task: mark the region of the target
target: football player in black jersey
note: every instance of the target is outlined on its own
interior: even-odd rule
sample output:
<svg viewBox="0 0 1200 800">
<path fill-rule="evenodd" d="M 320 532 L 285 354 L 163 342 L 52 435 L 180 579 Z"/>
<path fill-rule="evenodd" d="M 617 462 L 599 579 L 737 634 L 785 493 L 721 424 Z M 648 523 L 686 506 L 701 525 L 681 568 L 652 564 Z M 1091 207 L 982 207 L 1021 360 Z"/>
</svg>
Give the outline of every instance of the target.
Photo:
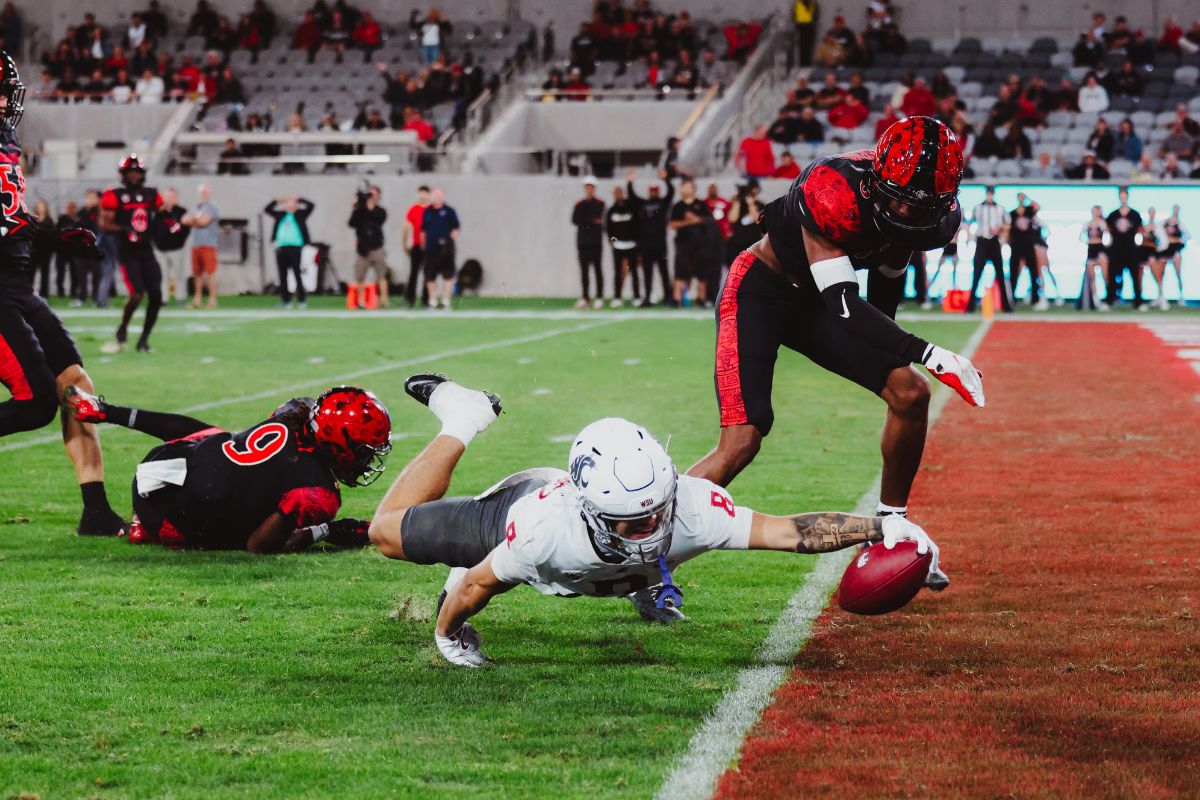
<svg viewBox="0 0 1200 800">
<path fill-rule="evenodd" d="M 154 436 L 165 442 L 151 450 L 137 468 L 132 495 L 134 514 L 129 540 L 136 543 L 158 543 L 177 548 L 244 550 L 259 553 L 296 552 L 323 540 L 339 546 L 366 546 L 368 521 L 334 518 L 342 503 L 337 485 L 367 486 L 383 472 L 383 459 L 390 450 L 390 418 L 386 408 L 372 393 L 357 387 L 343 386 L 331 388 L 315 400 L 297 397 L 274 411 L 268 419 L 235 434 L 186 416 L 114 405 L 83 391 L 71 391 L 66 404 L 75 420 L 122 425 Z"/>
<path fill-rule="evenodd" d="M 25 184 L 19 164 L 21 150 L 16 128 L 23 113 L 24 88 L 12 58 L 0 50 L 0 380 L 12 397 L 0 404 L 0 436 L 37 429 L 50 423 L 56 414 L 59 398 L 69 386 L 92 392 L 93 388 L 73 339 L 43 299 L 34 294 L 31 273 L 33 248 L 49 248 L 68 258 L 99 260 L 100 254 L 91 231 L 68 227 L 37 233 L 23 199 Z M 103 460 L 96 427 L 62 416 L 63 439 L 83 495 L 84 510 L 76 531 L 81 535 L 115 535 L 124 531 L 127 524 L 113 511 L 105 494 Z"/>
<path fill-rule="evenodd" d="M 981 377 L 969 360 L 903 330 L 893 320 L 903 289 L 906 266 L 913 251 L 940 248 L 952 240 L 962 222 L 957 193 L 963 170 L 962 151 L 953 133 L 935 118 L 913 117 L 888 127 L 875 148 L 815 160 L 793 183 L 786 194 L 765 207 L 759 223 L 766 235 L 734 260 L 718 303 L 715 381 L 722 428 L 717 447 L 687 472 L 725 486 L 755 457 L 774 420 L 771 392 L 778 347 L 790 348 L 883 398 L 888 407 L 882 440 L 883 463 L 879 513 L 906 514 L 910 489 L 924 449 L 930 393 L 928 381 L 911 366 L 919 362 L 973 406 L 985 405 Z M 867 300 L 859 297 L 858 269 L 868 270 Z M 942 589 L 949 581 L 939 572 L 926 585 Z"/>
<path fill-rule="evenodd" d="M 151 352 L 149 339 L 162 303 L 162 273 L 153 248 L 153 222 L 164 200 L 156 189 L 145 185 L 146 169 L 143 160 L 135 154 L 129 154 L 118 166 L 123 185 L 105 191 L 101 198 L 101 227 L 117 237 L 117 256 L 129 294 L 114 341 L 102 346 L 102 353 L 116 353 L 125 349 L 129 322 L 145 295 L 147 306 L 142 332 L 136 347 L 138 352 Z"/>
</svg>

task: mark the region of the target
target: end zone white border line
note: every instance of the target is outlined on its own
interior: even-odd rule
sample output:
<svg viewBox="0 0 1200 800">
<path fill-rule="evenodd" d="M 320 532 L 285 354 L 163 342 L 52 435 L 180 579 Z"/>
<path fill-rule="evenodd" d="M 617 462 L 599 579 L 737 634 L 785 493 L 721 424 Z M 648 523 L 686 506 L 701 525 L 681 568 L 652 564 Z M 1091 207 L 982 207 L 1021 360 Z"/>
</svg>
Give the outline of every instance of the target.
<svg viewBox="0 0 1200 800">
<path fill-rule="evenodd" d="M 316 386 L 334 386 L 363 377 L 475 353 L 535 342 L 565 334 L 576 333 L 624 321 L 618 317 L 594 319 L 588 324 L 556 328 L 529 335 L 472 345 L 409 359 L 388 362 L 378 365 L 322 378 L 316 378 L 287 386 L 278 387 L 245 395 L 235 396 L 197 404 L 177 410 L 173 413 L 190 414 L 239 402 L 282 397 Z M 0 445 L 0 452 L 12 451 L 55 442 L 62 442 L 61 434 L 56 432 Z"/>
<path fill-rule="evenodd" d="M 739 754 L 743 740 L 787 675 L 795 655 L 810 637 L 815 620 L 826 605 L 831 593 L 854 552 L 851 548 L 819 556 L 813 568 L 773 625 L 755 658 L 756 664 L 740 670 L 734 688 L 724 696 L 694 735 L 688 746 L 655 795 L 656 800 L 703 800 L 712 796 L 718 780 Z M 859 500 L 855 510 L 857 514 L 874 514 L 881 479 L 877 475 L 871 487 Z M 968 358 L 972 357 L 992 324 L 991 320 L 985 320 L 976 329 L 961 353 Z M 937 419 L 952 393 L 947 389 L 935 393 L 930 410 L 930 425 Z"/>
</svg>

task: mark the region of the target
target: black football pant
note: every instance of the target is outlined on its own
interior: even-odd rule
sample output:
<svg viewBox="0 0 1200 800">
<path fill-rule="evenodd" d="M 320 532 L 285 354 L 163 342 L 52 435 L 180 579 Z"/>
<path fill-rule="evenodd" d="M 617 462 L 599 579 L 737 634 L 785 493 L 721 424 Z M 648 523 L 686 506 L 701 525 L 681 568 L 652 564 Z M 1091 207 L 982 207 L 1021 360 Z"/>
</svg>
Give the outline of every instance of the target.
<svg viewBox="0 0 1200 800">
<path fill-rule="evenodd" d="M 988 262 L 992 264 L 996 274 L 996 282 L 1000 289 L 1002 307 L 1004 312 L 1012 312 L 1012 306 L 1009 294 L 1009 285 L 1004 273 L 1001 245 L 998 238 L 977 238 L 974 260 L 973 274 L 967 309 L 968 313 L 974 311 L 977 303 L 976 293 L 985 267 Z"/>
<path fill-rule="evenodd" d="M 582 298 L 589 301 L 592 297 L 589 291 L 589 270 L 593 270 L 595 275 L 596 289 L 595 297 L 600 300 L 603 296 L 602 250 L 600 246 L 593 247 L 578 247 L 578 256 L 581 278 Z"/>
<path fill-rule="evenodd" d="M 913 268 L 914 272 L 914 287 L 915 299 L 918 304 L 924 304 L 927 299 L 927 258 L 926 253 L 918 251 L 913 254 L 909 263 Z"/>
<path fill-rule="evenodd" d="M 142 333 L 139 339 L 139 344 L 147 344 L 162 305 L 162 278 L 161 269 L 152 250 L 119 248 L 122 274 L 125 281 L 129 296 L 123 310 L 122 320 L 116 335 L 117 340 L 122 343 L 126 342 L 128 325 L 144 296 L 148 299 Z"/>
<path fill-rule="evenodd" d="M 1110 248 L 1108 252 L 1110 265 L 1106 290 L 1106 301 L 1110 306 L 1114 306 L 1121 300 L 1121 289 L 1120 285 L 1123 281 L 1125 271 L 1130 272 L 1134 308 L 1139 308 L 1143 303 L 1141 281 L 1141 259 L 1136 249 L 1123 250 Z"/>
<path fill-rule="evenodd" d="M 1029 271 L 1031 282 L 1030 304 L 1036 304 L 1039 299 L 1039 289 L 1038 272 L 1036 264 L 1036 252 L 1034 246 L 1030 245 L 1019 245 L 1011 249 L 1009 265 L 1009 275 L 1012 295 L 1015 301 L 1019 279 L 1024 268 Z"/>
<path fill-rule="evenodd" d="M 214 427 L 208 423 L 183 415 L 114 405 L 105 403 L 103 407 L 106 417 L 105 422 L 132 429 L 155 437 L 165 442 L 177 440 Z"/>
<path fill-rule="evenodd" d="M 12 294 L 0 292 L 0 381 L 11 394 L 11 399 L 0 403 L 0 436 L 41 428 L 53 421 L 58 405 L 56 379 L 65 369 L 83 363 L 74 342 L 60 320 L 41 297 L 34 295 L 32 291 L 19 291 Z"/>
<path fill-rule="evenodd" d="M 627 250 L 618 250 L 613 247 L 612 252 L 614 268 L 614 298 L 620 299 L 623 295 L 627 274 L 632 276 L 633 300 L 641 299 L 641 282 L 638 267 L 638 256 L 637 249 Z"/>
<path fill-rule="evenodd" d="M 673 287 L 670 277 L 665 243 L 661 245 L 642 246 L 641 250 L 643 275 L 645 287 L 645 298 L 649 299 L 652 293 L 654 272 L 656 267 L 660 277 L 663 288 L 663 301 L 670 301 L 673 297 Z M 710 294 L 710 298 L 716 295 Z"/>
<path fill-rule="evenodd" d="M 418 288 L 419 288 L 422 305 L 427 301 L 427 287 L 422 279 L 423 261 L 423 251 L 421 247 L 414 245 L 410 251 L 410 271 L 408 280 L 405 287 L 405 298 L 409 307 L 413 307 L 418 298 Z"/>
</svg>

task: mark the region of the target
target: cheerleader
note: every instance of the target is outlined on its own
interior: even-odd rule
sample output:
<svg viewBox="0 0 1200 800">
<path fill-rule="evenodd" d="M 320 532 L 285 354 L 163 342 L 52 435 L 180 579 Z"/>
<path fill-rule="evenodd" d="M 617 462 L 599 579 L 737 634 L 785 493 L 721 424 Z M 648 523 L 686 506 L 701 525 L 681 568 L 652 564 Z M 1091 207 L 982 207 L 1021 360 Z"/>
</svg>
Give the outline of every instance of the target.
<svg viewBox="0 0 1200 800">
<path fill-rule="evenodd" d="M 1165 260 L 1158 256 L 1158 226 L 1155 219 L 1156 211 L 1152 206 L 1148 211 L 1148 215 L 1141 228 L 1141 241 L 1139 253 L 1141 264 L 1139 271 L 1148 267 L 1159 290 L 1158 298 L 1153 305 L 1163 311 L 1169 308 L 1163 289 L 1165 269 Z M 1141 308 L 1148 308 L 1150 304 L 1144 304 Z"/>
<path fill-rule="evenodd" d="M 1190 236 L 1186 228 L 1180 220 L 1180 206 L 1175 204 L 1172 208 L 1172 215 L 1163 221 L 1163 233 L 1167 242 L 1165 249 L 1157 254 L 1162 263 L 1164 276 L 1167 263 L 1172 265 L 1176 273 L 1179 292 L 1179 304 L 1184 305 L 1184 297 L 1181 268 L 1182 252 Z"/>
<path fill-rule="evenodd" d="M 1110 308 L 1105 301 L 1096 299 L 1095 282 L 1095 268 L 1100 267 L 1103 287 L 1107 285 L 1109 266 L 1104 240 L 1108 227 L 1101 206 L 1092 206 L 1092 216 L 1081 231 L 1081 237 L 1087 244 L 1087 253 L 1080 294 L 1076 304 L 1076 310 L 1087 310 L 1095 308 L 1107 312 Z"/>
</svg>

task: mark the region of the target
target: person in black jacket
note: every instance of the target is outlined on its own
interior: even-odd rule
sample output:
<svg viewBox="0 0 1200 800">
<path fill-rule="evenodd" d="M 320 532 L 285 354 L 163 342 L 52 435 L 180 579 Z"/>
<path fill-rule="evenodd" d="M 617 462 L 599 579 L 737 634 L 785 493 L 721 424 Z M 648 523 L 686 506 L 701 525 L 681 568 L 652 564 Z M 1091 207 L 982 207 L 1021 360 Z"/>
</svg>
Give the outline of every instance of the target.
<svg viewBox="0 0 1200 800">
<path fill-rule="evenodd" d="M 640 283 L 637 267 L 637 253 L 640 225 L 637 204 L 626 197 L 623 188 L 618 185 L 613 187 L 613 203 L 607 212 L 605 221 L 607 234 L 612 250 L 614 269 L 614 293 L 611 306 L 617 308 L 623 304 L 622 296 L 627 276 L 633 272 L 633 293 L 635 302 L 641 297 Z M 642 299 L 643 304 L 649 304 L 648 296 Z"/>
<path fill-rule="evenodd" d="M 388 271 L 384 246 L 384 227 L 387 217 L 387 211 L 379 205 L 382 190 L 371 184 L 358 193 L 348 225 L 356 231 L 356 258 L 354 268 L 354 282 L 348 287 L 347 308 L 388 306 Z M 374 283 L 365 283 L 368 269 L 373 270 Z"/>
<path fill-rule="evenodd" d="M 665 195 L 660 194 L 660 185 L 651 182 L 646 198 L 639 197 L 634 186 L 636 171 L 631 170 L 627 177 L 627 193 L 638 209 L 640 222 L 639 231 L 639 252 L 641 257 L 645 290 L 642 306 L 647 306 L 652 293 L 654 269 L 657 265 L 663 289 L 663 305 L 675 305 L 671 288 L 671 280 L 667 262 L 667 222 L 674 198 L 674 188 L 663 169 L 657 174 L 667 187 Z"/>
<path fill-rule="evenodd" d="M 306 291 L 301 279 L 300 266 L 302 248 L 311 242 L 306 223 L 314 208 L 313 202 L 293 195 L 273 199 L 264 209 L 264 213 L 272 217 L 274 223 L 271 238 L 276 246 L 276 256 L 279 279 L 279 288 L 282 306 L 287 307 L 292 305 L 292 293 L 287 284 L 288 273 L 294 274 L 299 308 L 306 308 Z"/>
<path fill-rule="evenodd" d="M 591 303 L 595 309 L 603 306 L 602 242 L 603 236 L 602 229 L 605 207 L 604 202 L 595 197 L 596 178 L 590 175 L 584 178 L 584 198 L 576 202 L 572 214 L 572 223 L 577 229 L 576 239 L 581 279 L 582 293 L 575 306 L 580 309 Z M 595 299 L 591 298 L 589 291 L 589 269 L 595 272 L 596 290 Z"/>
</svg>

